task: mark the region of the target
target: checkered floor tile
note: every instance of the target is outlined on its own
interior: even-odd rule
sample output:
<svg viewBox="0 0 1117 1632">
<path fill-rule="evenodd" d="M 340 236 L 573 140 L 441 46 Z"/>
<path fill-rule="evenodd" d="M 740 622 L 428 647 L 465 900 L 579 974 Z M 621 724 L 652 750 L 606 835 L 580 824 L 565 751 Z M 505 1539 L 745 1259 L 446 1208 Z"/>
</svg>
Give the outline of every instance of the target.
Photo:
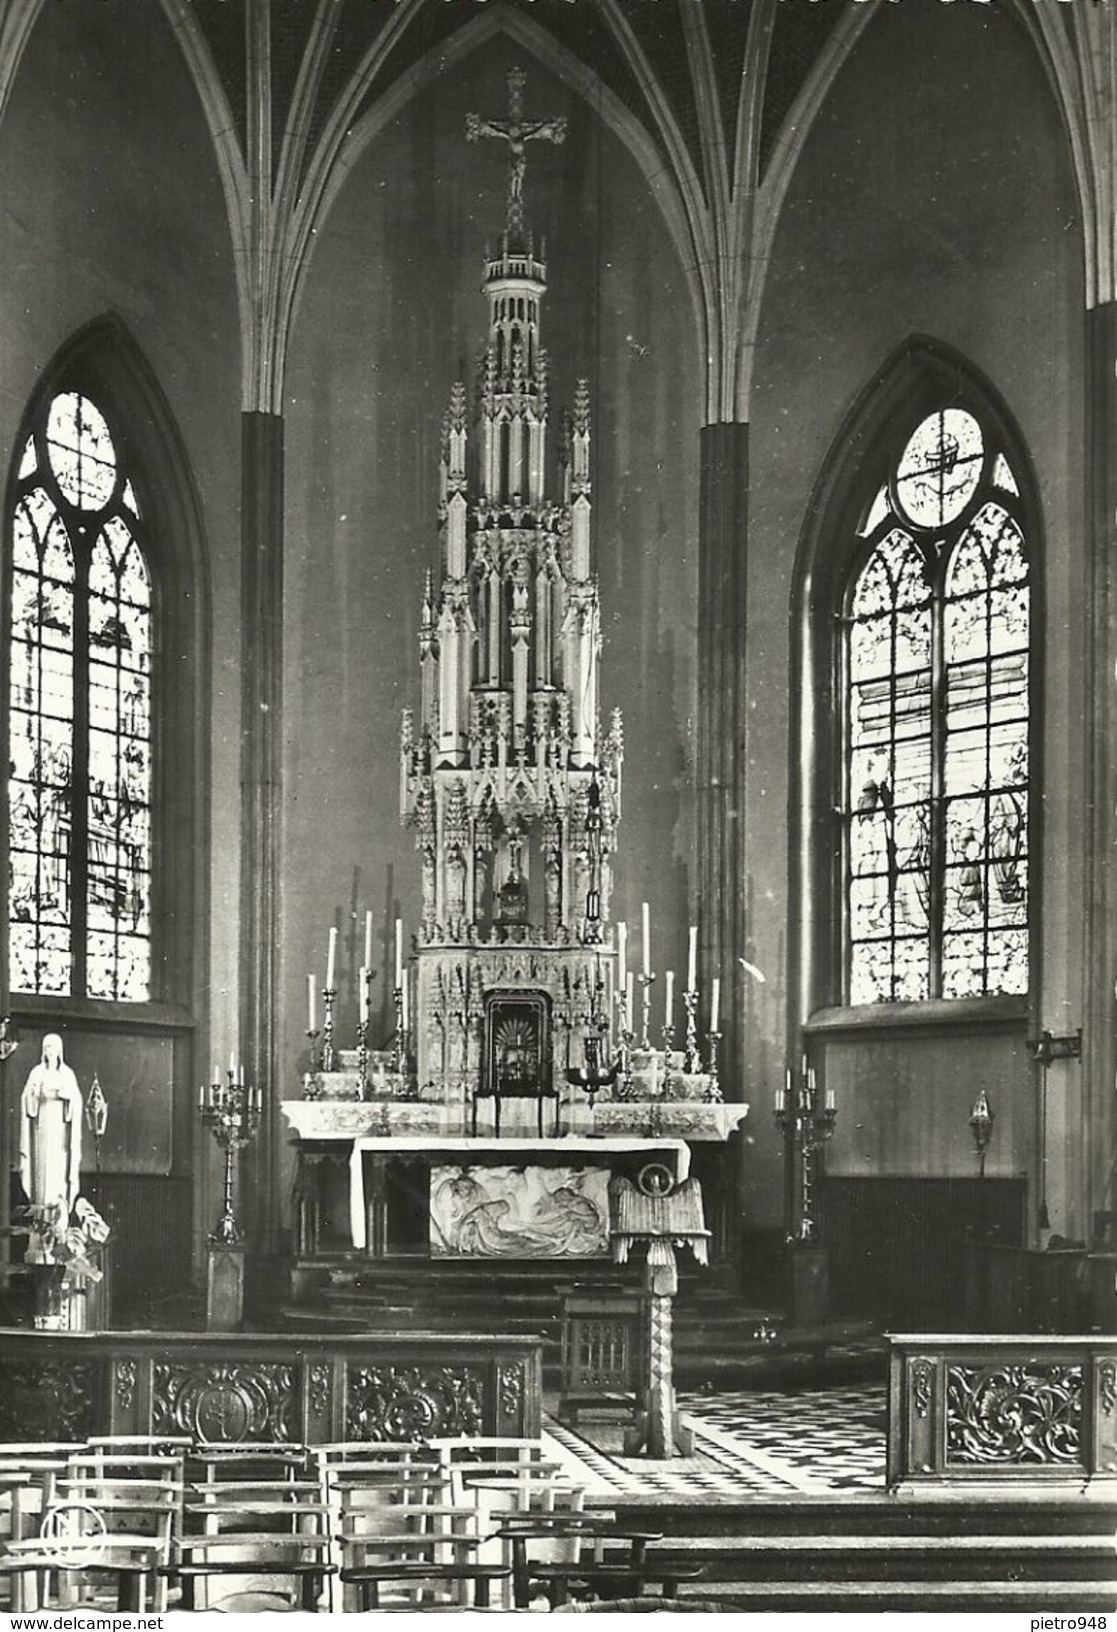
<svg viewBox="0 0 1117 1632">
<path fill-rule="evenodd" d="M 588 1425 L 576 1430 L 549 1418 L 545 1426 L 553 1458 L 561 1462 L 571 1477 L 586 1487 L 588 1501 L 700 1501 L 790 1497 L 799 1494 L 824 1495 L 846 1491 L 883 1492 L 885 1465 L 885 1403 L 883 1386 L 843 1386 L 799 1391 L 755 1390 L 680 1395 L 678 1403 L 683 1421 L 694 1431 L 694 1455 L 669 1461 L 623 1456 L 621 1430 L 615 1425 Z"/>
</svg>

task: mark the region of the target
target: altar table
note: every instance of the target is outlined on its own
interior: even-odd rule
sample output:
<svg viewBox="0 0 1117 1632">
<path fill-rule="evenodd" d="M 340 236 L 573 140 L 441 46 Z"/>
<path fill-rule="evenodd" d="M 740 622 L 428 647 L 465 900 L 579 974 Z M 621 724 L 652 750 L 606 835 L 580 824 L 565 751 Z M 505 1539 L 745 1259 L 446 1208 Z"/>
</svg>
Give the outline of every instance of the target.
<svg viewBox="0 0 1117 1632">
<path fill-rule="evenodd" d="M 368 1250 L 367 1199 L 365 1184 L 364 1157 L 366 1152 L 386 1158 L 395 1155 L 421 1155 L 431 1158 L 430 1166 L 523 1166 L 567 1164 L 575 1167 L 580 1163 L 595 1168 L 611 1167 L 617 1158 L 636 1156 L 647 1162 L 663 1162 L 669 1167 L 676 1185 L 690 1174 L 690 1149 L 683 1139 L 667 1136 L 656 1138 L 562 1136 L 550 1139 L 507 1137 L 499 1139 L 444 1135 L 386 1135 L 354 1138 L 350 1155 L 350 1228 L 354 1248 Z"/>
</svg>

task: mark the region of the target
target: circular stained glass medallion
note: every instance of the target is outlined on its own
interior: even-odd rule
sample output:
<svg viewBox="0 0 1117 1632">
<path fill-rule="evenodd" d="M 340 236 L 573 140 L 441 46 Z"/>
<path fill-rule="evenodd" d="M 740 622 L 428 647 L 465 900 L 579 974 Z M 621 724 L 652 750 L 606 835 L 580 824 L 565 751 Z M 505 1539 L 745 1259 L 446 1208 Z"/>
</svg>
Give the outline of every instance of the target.
<svg viewBox="0 0 1117 1632">
<path fill-rule="evenodd" d="M 909 521 L 922 529 L 940 528 L 958 518 L 973 496 L 981 478 L 984 454 L 983 436 L 976 420 L 965 410 L 950 408 L 934 413 L 923 420 L 907 443 L 897 468 L 895 480 L 896 501 Z"/>
<path fill-rule="evenodd" d="M 50 465 L 61 492 L 75 507 L 86 510 L 101 510 L 112 496 L 117 480 L 117 455 L 108 426 L 101 412 L 87 397 L 75 392 L 58 394 L 51 404 L 47 420 L 46 439 Z"/>
</svg>

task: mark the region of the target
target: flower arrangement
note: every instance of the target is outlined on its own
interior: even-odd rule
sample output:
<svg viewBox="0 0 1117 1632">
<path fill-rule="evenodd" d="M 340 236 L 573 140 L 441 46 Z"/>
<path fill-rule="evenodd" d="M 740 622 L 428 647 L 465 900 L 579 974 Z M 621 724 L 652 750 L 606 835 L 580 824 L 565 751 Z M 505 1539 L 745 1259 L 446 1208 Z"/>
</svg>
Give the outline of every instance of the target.
<svg viewBox="0 0 1117 1632">
<path fill-rule="evenodd" d="M 66 1287 L 102 1280 L 102 1271 L 96 1260 L 96 1251 L 110 1236 L 109 1226 L 88 1200 L 80 1196 L 76 1202 L 72 1220 L 67 1218 L 62 1204 L 31 1205 L 21 1210 L 17 1232 L 27 1234 L 28 1240 L 23 1260 L 28 1264 L 62 1267 L 61 1284 Z"/>
</svg>

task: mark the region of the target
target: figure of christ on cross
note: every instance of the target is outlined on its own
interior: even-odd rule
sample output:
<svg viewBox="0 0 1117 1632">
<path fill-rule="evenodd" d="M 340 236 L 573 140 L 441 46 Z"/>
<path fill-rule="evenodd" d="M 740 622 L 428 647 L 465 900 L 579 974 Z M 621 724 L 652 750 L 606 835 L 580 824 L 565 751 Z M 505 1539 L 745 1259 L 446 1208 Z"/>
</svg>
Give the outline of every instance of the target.
<svg viewBox="0 0 1117 1632">
<path fill-rule="evenodd" d="M 509 144 L 509 168 L 507 229 L 510 234 L 523 232 L 523 184 L 526 167 L 526 142 L 532 139 L 543 139 L 559 145 L 566 139 L 566 116 L 543 120 L 526 120 L 523 115 L 523 92 L 527 77 L 522 69 L 514 68 L 508 74 L 509 103 L 507 120 L 488 120 L 472 112 L 466 115 L 466 138 L 471 142 L 485 136 L 501 138 Z"/>
</svg>

